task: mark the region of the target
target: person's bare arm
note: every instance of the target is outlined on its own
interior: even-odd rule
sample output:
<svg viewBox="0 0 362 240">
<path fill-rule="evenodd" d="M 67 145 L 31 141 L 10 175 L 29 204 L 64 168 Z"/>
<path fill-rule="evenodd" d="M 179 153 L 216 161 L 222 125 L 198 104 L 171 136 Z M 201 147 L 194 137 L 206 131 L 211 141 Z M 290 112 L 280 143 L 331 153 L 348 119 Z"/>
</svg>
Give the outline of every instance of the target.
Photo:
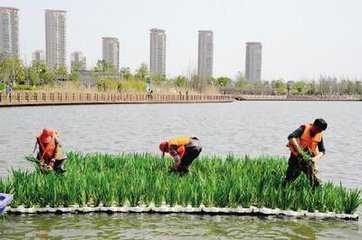
<svg viewBox="0 0 362 240">
<path fill-rule="evenodd" d="M 297 140 L 297 138 L 291 138 L 290 137 L 289 142 L 298 153 L 302 155 L 304 152 L 302 148 L 300 146 Z"/>
<path fill-rule="evenodd" d="M 318 151 L 317 155 L 312 158 L 312 159 L 314 162 L 320 160 L 325 154 L 326 150 L 325 150 L 323 138 L 322 137 L 321 142 L 318 143 Z"/>
</svg>

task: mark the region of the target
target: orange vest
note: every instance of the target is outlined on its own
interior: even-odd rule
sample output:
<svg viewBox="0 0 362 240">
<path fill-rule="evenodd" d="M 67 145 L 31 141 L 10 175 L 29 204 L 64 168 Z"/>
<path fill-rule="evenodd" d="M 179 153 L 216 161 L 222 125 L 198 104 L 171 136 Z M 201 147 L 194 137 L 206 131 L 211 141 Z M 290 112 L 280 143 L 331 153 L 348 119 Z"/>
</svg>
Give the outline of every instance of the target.
<svg viewBox="0 0 362 240">
<path fill-rule="evenodd" d="M 318 143 L 320 143 L 322 139 L 322 133 L 319 133 L 312 137 L 311 135 L 310 137 L 310 132 L 312 128 L 313 124 L 304 124 L 305 128 L 303 133 L 301 137 L 298 140 L 298 142 L 300 146 L 303 150 L 308 150 L 314 156 L 316 156 L 318 153 Z M 292 145 L 293 144 L 288 143 L 288 145 L 287 145 L 295 156 L 299 155 Z"/>
<path fill-rule="evenodd" d="M 180 137 L 177 137 L 172 139 L 168 141 L 169 145 L 169 146 L 174 145 L 178 146 L 177 147 L 177 151 L 181 159 L 184 156 L 185 152 L 185 145 L 189 144 L 191 141 L 191 137 L 183 136 Z"/>
</svg>

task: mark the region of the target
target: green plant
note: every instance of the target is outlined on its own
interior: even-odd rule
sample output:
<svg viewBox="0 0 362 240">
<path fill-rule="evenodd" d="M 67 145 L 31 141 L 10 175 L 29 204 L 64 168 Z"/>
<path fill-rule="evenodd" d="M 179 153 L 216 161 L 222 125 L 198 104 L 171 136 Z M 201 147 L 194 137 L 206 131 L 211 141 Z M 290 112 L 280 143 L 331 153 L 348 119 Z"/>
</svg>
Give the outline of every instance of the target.
<svg viewBox="0 0 362 240">
<path fill-rule="evenodd" d="M 83 154 L 70 152 L 66 164 L 67 171 L 63 176 L 52 173 L 42 174 L 37 167 L 34 171 L 12 170 L 8 177 L 0 180 L 0 192 L 14 193 L 13 207 L 21 205 L 43 207 L 48 205 L 52 206 L 89 205 L 122 206 L 127 203 L 131 206 L 148 205 L 152 203 L 159 207 L 163 202 L 172 206 L 177 204 L 185 206 L 190 205 L 198 207 L 202 204 L 209 207 L 247 207 L 251 206 L 312 211 L 317 210 L 323 212 L 332 211 L 342 213 L 354 213 L 361 203 L 361 191 L 356 189 L 349 190 L 341 185 L 335 185 L 331 183 L 324 183 L 321 188 L 311 189 L 308 180 L 304 175 L 293 183 L 283 188 L 283 178 L 287 166 L 286 159 L 274 157 L 261 157 L 253 159 L 249 157 L 241 158 L 231 155 L 224 158 L 212 156 L 204 157 L 195 160 L 188 175 L 182 176 L 169 172 L 169 167 L 173 161 L 168 158 L 164 159 L 150 154 L 122 154 L 118 155 L 98 154 Z M 30 161 L 37 161 L 33 158 L 26 158 Z"/>
</svg>

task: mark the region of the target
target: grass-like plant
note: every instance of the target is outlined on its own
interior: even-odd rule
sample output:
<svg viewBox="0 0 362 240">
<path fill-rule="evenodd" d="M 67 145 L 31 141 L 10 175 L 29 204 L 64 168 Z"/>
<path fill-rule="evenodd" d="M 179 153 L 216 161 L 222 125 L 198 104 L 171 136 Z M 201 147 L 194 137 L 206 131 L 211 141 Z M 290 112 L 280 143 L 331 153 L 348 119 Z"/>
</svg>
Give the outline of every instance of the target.
<svg viewBox="0 0 362 240">
<path fill-rule="evenodd" d="M 205 157 L 195 160 L 188 175 L 182 176 L 169 172 L 169 167 L 172 163 L 172 159 L 162 159 L 157 156 L 149 154 L 124 154 L 118 155 L 69 153 L 66 165 L 67 172 L 62 176 L 55 173 L 43 174 L 38 170 L 32 172 L 23 170 L 13 170 L 7 178 L 0 180 L 0 192 L 10 193 L 14 194 L 12 208 L 20 205 L 40 207 L 49 206 L 54 207 L 78 204 L 82 206 L 87 205 L 121 206 L 127 204 L 131 206 L 148 205 L 153 202 L 157 207 L 163 203 L 171 205 L 191 205 L 197 207 L 203 204 L 208 207 L 248 207 L 252 206 L 273 208 L 327 212 L 331 211 L 339 213 L 354 213 L 361 203 L 361 191 L 357 189 L 348 189 L 339 184 L 325 183 L 320 188 L 312 189 L 306 177 L 302 175 L 293 183 L 283 187 L 283 180 L 287 164 L 286 159 L 274 157 L 261 157 L 253 159 L 247 157 L 241 158 L 234 156 L 222 157 Z"/>
</svg>

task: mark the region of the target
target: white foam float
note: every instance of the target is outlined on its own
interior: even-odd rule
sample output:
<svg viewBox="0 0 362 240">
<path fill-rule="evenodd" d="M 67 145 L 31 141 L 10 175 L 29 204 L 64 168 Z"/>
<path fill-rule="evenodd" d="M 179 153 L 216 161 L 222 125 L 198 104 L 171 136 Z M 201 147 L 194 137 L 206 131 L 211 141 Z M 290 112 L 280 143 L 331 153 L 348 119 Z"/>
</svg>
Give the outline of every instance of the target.
<svg viewBox="0 0 362 240">
<path fill-rule="evenodd" d="M 358 214 L 349 214 L 330 212 L 309 212 L 304 210 L 298 211 L 264 208 L 266 207 L 258 208 L 253 206 L 249 208 L 244 208 L 240 206 L 235 208 L 227 208 L 207 207 L 202 204 L 198 207 L 192 207 L 191 205 L 185 206 L 176 205 L 174 206 L 170 206 L 162 203 L 159 207 L 152 203 L 149 205 L 144 205 L 132 207 L 128 206 L 113 206 L 107 207 L 102 205 L 98 206 L 84 206 L 74 205 L 67 207 L 59 206 L 61 207 L 52 207 L 48 206 L 44 207 L 26 207 L 22 205 L 15 208 L 6 208 L 5 212 L 12 214 L 31 214 L 54 213 L 60 213 L 58 214 L 69 213 L 73 214 L 80 213 L 92 213 L 96 212 L 115 213 L 159 213 L 163 214 L 174 213 L 196 214 L 229 215 L 240 215 L 263 216 L 283 216 L 295 218 L 329 219 L 354 220 L 358 220 L 359 218 Z"/>
</svg>

